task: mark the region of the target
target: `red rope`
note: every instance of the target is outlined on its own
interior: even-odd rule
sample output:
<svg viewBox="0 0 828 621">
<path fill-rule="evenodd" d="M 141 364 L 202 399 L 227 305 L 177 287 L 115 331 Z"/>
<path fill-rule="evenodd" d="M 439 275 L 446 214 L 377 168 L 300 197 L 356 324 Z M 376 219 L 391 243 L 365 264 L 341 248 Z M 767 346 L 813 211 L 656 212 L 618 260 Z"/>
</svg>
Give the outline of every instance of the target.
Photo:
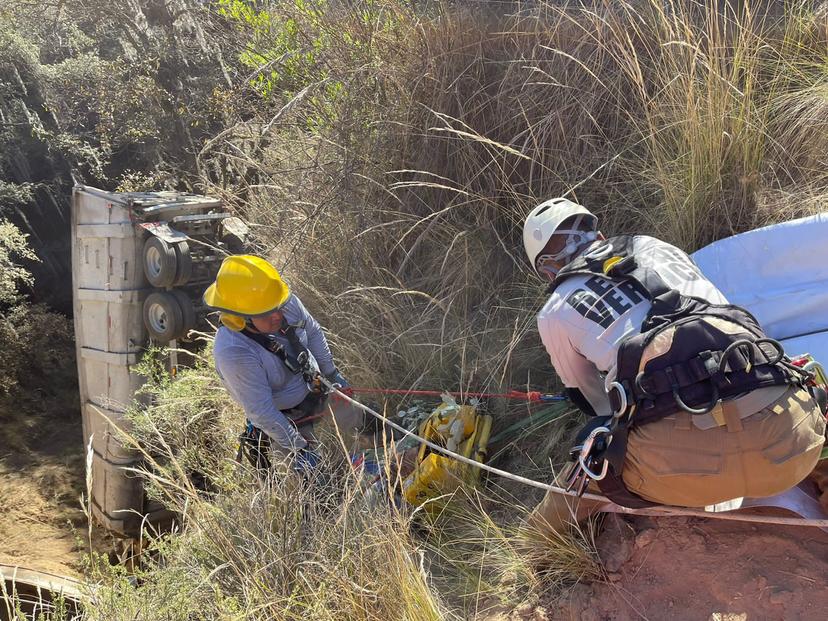
<svg viewBox="0 0 828 621">
<path fill-rule="evenodd" d="M 545 394 L 538 391 L 523 392 L 519 391 L 511 391 L 507 393 L 463 392 L 428 390 L 415 390 L 368 388 L 350 388 L 344 389 L 350 393 L 399 395 L 408 396 L 424 396 L 439 397 L 446 394 L 456 397 L 465 398 L 472 397 L 517 399 L 535 403 L 558 401 L 566 401 L 566 396 Z M 293 421 L 298 425 L 310 422 L 324 416 L 325 412 L 309 416 Z"/>
<path fill-rule="evenodd" d="M 393 389 L 371 388 L 352 388 L 353 393 L 366 394 L 381 394 L 415 396 L 431 396 L 438 397 L 444 394 L 462 398 L 469 397 L 492 398 L 518 399 L 533 402 L 537 402 L 557 400 L 564 400 L 556 395 L 545 395 L 538 391 L 523 392 L 517 391 L 511 391 L 507 393 L 465 392 L 438 391 L 436 390 L 415 390 Z"/>
</svg>

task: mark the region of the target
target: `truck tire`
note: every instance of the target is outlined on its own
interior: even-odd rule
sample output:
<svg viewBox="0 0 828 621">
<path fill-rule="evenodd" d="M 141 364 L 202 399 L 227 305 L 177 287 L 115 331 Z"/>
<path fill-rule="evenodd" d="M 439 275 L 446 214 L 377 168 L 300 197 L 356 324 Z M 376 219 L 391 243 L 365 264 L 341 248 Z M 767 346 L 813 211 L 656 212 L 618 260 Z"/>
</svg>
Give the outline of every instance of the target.
<svg viewBox="0 0 828 621">
<path fill-rule="evenodd" d="M 177 272 L 177 257 L 175 249 L 162 239 L 151 235 L 144 243 L 142 256 L 145 276 L 151 285 L 155 287 L 164 288 L 172 285 L 176 278 Z"/>
<path fill-rule="evenodd" d="M 183 312 L 177 296 L 169 292 L 153 292 L 146 299 L 143 306 L 143 318 L 145 326 L 151 339 L 159 343 L 165 343 L 175 339 L 182 335 L 184 324 Z"/>
<path fill-rule="evenodd" d="M 184 240 L 175 244 L 174 249 L 176 261 L 176 271 L 173 286 L 181 286 L 186 284 L 190 279 L 192 272 L 192 261 L 189 244 Z"/>
<path fill-rule="evenodd" d="M 195 329 L 197 320 L 195 308 L 191 299 L 181 290 L 174 289 L 171 292 L 176 299 L 182 312 L 182 327 L 180 337 L 186 337 L 190 330 Z"/>
</svg>

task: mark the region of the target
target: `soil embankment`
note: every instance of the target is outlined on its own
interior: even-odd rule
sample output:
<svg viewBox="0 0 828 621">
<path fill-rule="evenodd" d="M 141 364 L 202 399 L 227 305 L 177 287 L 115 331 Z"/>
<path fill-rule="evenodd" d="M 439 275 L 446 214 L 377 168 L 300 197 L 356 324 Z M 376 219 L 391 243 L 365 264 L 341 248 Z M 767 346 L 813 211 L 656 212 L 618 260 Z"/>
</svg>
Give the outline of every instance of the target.
<svg viewBox="0 0 828 621">
<path fill-rule="evenodd" d="M 80 503 L 84 488 L 84 464 L 80 415 L 76 412 L 62 412 L 40 417 L 11 416 L 0 424 L 0 450 L 0 562 L 68 576 L 80 576 L 82 553 L 88 548 L 86 519 Z"/>
<path fill-rule="evenodd" d="M 598 537 L 597 546 L 606 571 L 605 580 L 591 584 L 578 584 L 561 600 L 521 609 L 497 620 L 570 621 L 632 621 L 642 619 L 656 621 L 823 621 L 828 609 L 828 534 L 817 528 L 751 524 L 695 518 L 622 518 L 607 516 L 605 529 Z"/>
</svg>

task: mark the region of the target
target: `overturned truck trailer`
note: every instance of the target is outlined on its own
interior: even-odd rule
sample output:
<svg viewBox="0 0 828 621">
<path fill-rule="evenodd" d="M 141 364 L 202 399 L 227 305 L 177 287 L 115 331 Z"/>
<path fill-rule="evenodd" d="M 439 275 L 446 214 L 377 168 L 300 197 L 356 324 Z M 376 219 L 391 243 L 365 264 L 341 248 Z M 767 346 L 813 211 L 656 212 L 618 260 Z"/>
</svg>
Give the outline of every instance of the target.
<svg viewBox="0 0 828 621">
<path fill-rule="evenodd" d="M 188 346 L 187 335 L 191 330 L 207 328 L 201 293 L 214 277 L 223 256 L 242 251 L 248 228 L 238 219 L 229 216 L 216 198 L 175 192 L 112 193 L 85 186 L 75 186 L 72 203 L 72 249 L 74 325 L 85 445 L 93 450 L 91 503 L 94 517 L 111 532 L 126 537 L 138 536 L 143 520 L 156 524 L 170 519 L 169 513 L 147 501 L 139 478 L 129 471 L 140 463 L 140 454 L 125 444 L 112 425 L 129 431 L 124 417 L 144 379 L 134 369 L 149 344 Z"/>
</svg>

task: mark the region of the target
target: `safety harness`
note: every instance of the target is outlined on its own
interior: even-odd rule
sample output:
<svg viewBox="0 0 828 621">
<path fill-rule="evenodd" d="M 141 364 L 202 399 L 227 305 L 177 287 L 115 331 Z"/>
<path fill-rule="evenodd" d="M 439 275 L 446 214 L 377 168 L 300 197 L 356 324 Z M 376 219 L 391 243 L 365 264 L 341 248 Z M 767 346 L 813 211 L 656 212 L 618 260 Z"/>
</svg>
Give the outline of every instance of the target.
<svg viewBox="0 0 828 621">
<path fill-rule="evenodd" d="M 763 387 L 783 385 L 803 385 L 812 375 L 793 365 L 778 341 L 767 337 L 754 317 L 747 310 L 731 304 L 719 305 L 685 295 L 667 285 L 656 271 L 637 262 L 634 251 L 635 237 L 619 236 L 602 242 L 561 270 L 550 288 L 550 293 L 567 279 L 576 276 L 598 276 L 617 282 L 629 281 L 652 305 L 638 332 L 621 341 L 617 354 L 616 377 L 607 390 L 613 415 L 593 418 L 579 433 L 570 455 L 574 462 L 567 475 L 567 489 L 583 494 L 590 480 L 596 481 L 602 492 L 615 503 L 632 508 L 641 508 L 655 505 L 625 488 L 621 475 L 626 453 L 628 432 L 635 427 L 651 423 L 682 411 L 695 415 L 709 414 L 720 403 Z"/>
<path fill-rule="evenodd" d="M 283 317 L 279 333 L 287 339 L 292 351 L 287 351 L 283 344 L 278 341 L 274 335 L 251 330 L 246 328 L 240 332 L 279 358 L 292 374 L 302 376 L 310 391 L 303 401 L 287 411 L 305 417 L 316 415 L 324 408 L 330 391 L 320 379 L 319 369 L 312 361 L 311 353 L 301 341 L 297 333 L 297 329 L 305 329 L 305 320 L 292 325 Z M 241 460 L 242 455 L 246 456 L 249 462 L 258 470 L 269 470 L 271 464 L 269 456 L 271 443 L 270 437 L 248 420 L 244 431 L 240 436 L 240 440 L 237 461 Z"/>
</svg>

